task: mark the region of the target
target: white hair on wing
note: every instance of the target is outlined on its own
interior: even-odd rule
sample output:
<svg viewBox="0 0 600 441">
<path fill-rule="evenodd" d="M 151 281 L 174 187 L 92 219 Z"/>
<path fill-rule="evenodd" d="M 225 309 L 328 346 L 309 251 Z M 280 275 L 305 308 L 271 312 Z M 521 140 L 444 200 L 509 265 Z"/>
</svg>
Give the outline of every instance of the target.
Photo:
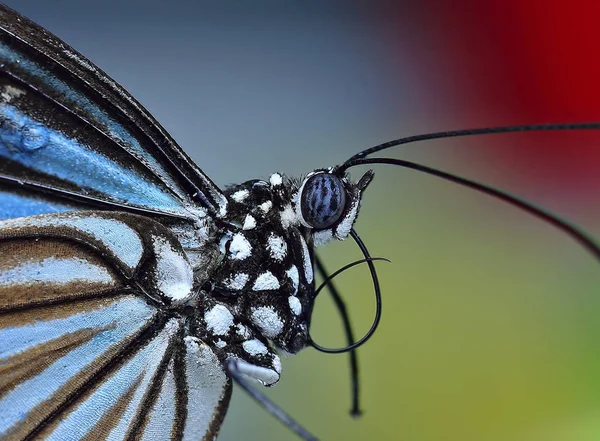
<svg viewBox="0 0 600 441">
<path fill-rule="evenodd" d="M 170 243 L 164 237 L 152 235 L 152 244 L 155 250 L 156 260 L 156 268 L 155 283 L 157 288 L 166 296 L 174 302 L 183 302 L 189 299 L 193 295 L 192 291 L 193 281 L 193 271 L 188 261 L 185 256 L 173 249 Z"/>
</svg>

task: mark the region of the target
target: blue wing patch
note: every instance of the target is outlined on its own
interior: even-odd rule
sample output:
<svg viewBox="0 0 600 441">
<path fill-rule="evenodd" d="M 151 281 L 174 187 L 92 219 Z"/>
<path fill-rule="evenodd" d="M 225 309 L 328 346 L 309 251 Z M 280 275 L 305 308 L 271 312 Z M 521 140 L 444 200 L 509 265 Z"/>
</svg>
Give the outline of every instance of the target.
<svg viewBox="0 0 600 441">
<path fill-rule="evenodd" d="M 54 213 L 70 211 L 76 211 L 82 207 L 75 204 L 71 204 L 68 200 L 59 201 L 47 198 L 42 195 L 36 194 L 29 192 L 24 192 L 22 188 L 14 188 L 10 191 L 0 186 L 0 220 L 18 217 L 30 216 L 47 213 Z"/>
<path fill-rule="evenodd" d="M 10 104 L 2 103 L 0 107 L 0 156 L 16 163 L 33 172 L 46 174 L 54 181 L 57 188 L 68 188 L 68 185 L 79 189 L 83 194 L 119 204 L 145 208 L 151 210 L 183 216 L 189 215 L 183 204 L 184 196 L 176 196 L 165 186 L 159 186 L 156 181 L 144 176 L 130 164 L 124 165 L 74 139 L 69 138 L 63 134 L 47 126 L 40 124 Z M 28 177 L 23 175 L 22 180 L 27 183 Z M 157 173 L 161 172 L 166 175 L 166 171 L 158 169 Z"/>
</svg>

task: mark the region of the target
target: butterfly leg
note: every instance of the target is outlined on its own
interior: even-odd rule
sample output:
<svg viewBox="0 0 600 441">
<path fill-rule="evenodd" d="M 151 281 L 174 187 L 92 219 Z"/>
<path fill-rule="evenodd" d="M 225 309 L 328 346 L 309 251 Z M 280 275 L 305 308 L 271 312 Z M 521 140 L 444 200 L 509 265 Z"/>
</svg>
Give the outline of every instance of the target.
<svg viewBox="0 0 600 441">
<path fill-rule="evenodd" d="M 277 419 L 282 423 L 301 437 L 304 441 L 318 441 L 318 439 L 312 435 L 298 423 L 288 414 L 265 395 L 260 392 L 244 377 L 239 368 L 239 364 L 244 362 L 239 360 L 231 358 L 227 361 L 226 368 L 229 374 L 237 384 L 241 387 L 255 400 Z"/>
</svg>

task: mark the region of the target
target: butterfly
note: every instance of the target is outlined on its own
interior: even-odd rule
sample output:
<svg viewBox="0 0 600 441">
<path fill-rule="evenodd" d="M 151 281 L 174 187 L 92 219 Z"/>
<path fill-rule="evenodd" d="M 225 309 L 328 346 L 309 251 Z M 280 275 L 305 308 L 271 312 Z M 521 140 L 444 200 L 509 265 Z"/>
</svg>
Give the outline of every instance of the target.
<svg viewBox="0 0 600 441">
<path fill-rule="evenodd" d="M 314 248 L 351 237 L 357 242 L 371 271 L 379 308 L 370 331 L 362 338 L 335 352 L 348 352 L 368 340 L 377 327 L 380 315 L 379 285 L 372 258 L 353 228 L 365 190 L 374 175 L 369 170 L 354 182 L 346 172 L 355 165 L 390 164 L 414 168 L 465 184 L 534 211 L 529 205 L 492 188 L 405 161 L 369 156 L 410 139 L 366 150 L 335 167 L 318 169 L 298 180 L 275 173 L 266 180 L 251 180 L 222 190 L 186 156 L 158 123 L 132 98 L 93 64 L 51 34 L 3 6 L 0 19 L 0 157 L 0 215 L 4 220 L 0 225 L 0 357 L 0 437 L 9 438 L 85 439 L 94 436 L 116 439 L 210 439 L 216 436 L 228 406 L 233 379 L 305 440 L 315 438 L 245 382 L 247 377 L 267 386 L 276 384 L 281 374 L 280 353 L 293 354 L 309 345 L 328 352 L 312 340 L 308 331 L 316 293 L 314 267 L 321 268 Z M 554 220 L 546 212 L 534 214 Z M 576 236 L 579 231 L 562 226 Z"/>
</svg>

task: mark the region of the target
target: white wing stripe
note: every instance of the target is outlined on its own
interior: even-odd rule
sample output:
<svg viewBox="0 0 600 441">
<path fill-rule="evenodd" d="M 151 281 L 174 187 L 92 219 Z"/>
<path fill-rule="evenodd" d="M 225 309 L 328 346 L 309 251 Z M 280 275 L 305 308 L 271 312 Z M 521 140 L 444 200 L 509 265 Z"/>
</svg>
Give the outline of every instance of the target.
<svg viewBox="0 0 600 441">
<path fill-rule="evenodd" d="M 174 375 L 174 361 L 172 359 L 167 368 L 160 392 L 156 401 L 148 417 L 148 421 L 143 434 L 142 441 L 146 441 L 167 440 L 171 438 L 175 424 L 176 400 L 176 385 Z"/>
<path fill-rule="evenodd" d="M 185 337 L 186 352 L 185 359 L 186 380 L 188 387 L 187 408 L 188 412 L 184 430 L 183 441 L 196 441 L 203 438 L 208 431 L 226 390 L 227 378 L 222 366 L 213 351 L 205 344 L 195 337 Z"/>
<path fill-rule="evenodd" d="M 121 221 L 83 213 L 68 215 L 53 216 L 47 215 L 25 218 L 8 219 L 1 222 L 0 227 L 5 234 L 10 234 L 10 228 L 21 228 L 28 227 L 41 228 L 57 228 L 62 227 L 71 228 L 86 234 L 99 241 L 132 270 L 136 268 L 143 256 L 144 247 L 141 239 L 136 231 Z"/>
<path fill-rule="evenodd" d="M 50 257 L 39 261 L 34 261 L 24 262 L 20 265 L 12 268 L 8 268 L 0 272 L 0 286 L 21 285 L 31 285 L 39 283 L 62 284 L 66 284 L 74 282 L 85 282 L 89 283 L 113 285 L 114 281 L 112 276 L 106 268 L 91 264 L 83 259 L 75 257 L 69 258 L 60 258 Z"/>
</svg>

